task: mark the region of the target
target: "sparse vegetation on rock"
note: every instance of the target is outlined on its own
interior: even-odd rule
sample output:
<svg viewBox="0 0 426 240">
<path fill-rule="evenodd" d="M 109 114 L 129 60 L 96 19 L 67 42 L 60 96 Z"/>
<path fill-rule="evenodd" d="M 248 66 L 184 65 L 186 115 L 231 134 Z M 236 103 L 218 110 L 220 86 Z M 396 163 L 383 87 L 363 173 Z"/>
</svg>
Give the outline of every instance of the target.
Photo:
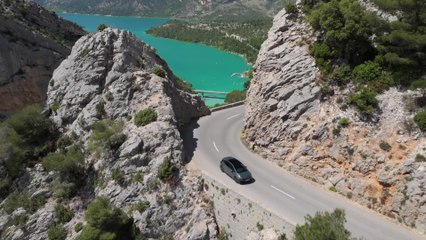
<svg viewBox="0 0 426 240">
<path fill-rule="evenodd" d="M 160 77 L 164 77 L 163 78 L 166 76 L 166 72 L 161 68 L 160 67 L 156 67 L 152 69 L 152 73 Z"/>
<path fill-rule="evenodd" d="M 80 235 L 77 239 L 80 240 L 105 239 L 115 239 L 119 238 L 130 239 L 135 239 L 139 235 L 138 231 L 134 228 L 133 220 L 126 215 L 126 213 L 113 205 L 110 202 L 107 198 L 103 197 L 98 197 L 90 203 L 87 209 L 85 216 L 87 223 L 83 228 Z"/>
<path fill-rule="evenodd" d="M 138 112 L 134 117 L 134 121 L 135 125 L 139 127 L 141 126 L 145 126 L 157 120 L 157 114 L 155 110 L 151 108 L 147 108 Z"/>
<path fill-rule="evenodd" d="M 157 173 L 157 177 L 164 181 L 169 179 L 172 178 L 176 171 L 178 170 L 174 163 L 172 163 L 169 157 L 166 157 L 163 161 L 163 162 L 160 166 Z"/>
<path fill-rule="evenodd" d="M 126 135 L 122 134 L 123 123 L 113 121 L 108 119 L 109 120 L 104 120 L 96 122 L 92 125 L 92 133 L 89 140 L 89 151 L 99 158 L 102 154 L 107 154 L 111 151 L 117 150 L 126 139 Z"/>
<path fill-rule="evenodd" d="M 327 240 L 331 239 L 338 240 L 348 240 L 352 239 L 349 231 L 345 229 L 344 225 L 346 221 L 345 214 L 344 210 L 340 209 L 335 209 L 332 213 L 327 212 L 321 213 L 322 212 L 317 213 L 313 216 L 309 215 L 305 217 L 306 223 L 303 225 L 297 225 L 295 232 L 295 240 Z"/>
</svg>

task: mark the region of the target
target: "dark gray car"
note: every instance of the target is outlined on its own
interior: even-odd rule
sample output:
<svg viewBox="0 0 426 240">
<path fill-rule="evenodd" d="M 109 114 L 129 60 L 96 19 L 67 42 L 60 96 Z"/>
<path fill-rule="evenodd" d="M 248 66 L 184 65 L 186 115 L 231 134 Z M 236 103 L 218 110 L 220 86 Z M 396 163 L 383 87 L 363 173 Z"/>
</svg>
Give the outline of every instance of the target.
<svg viewBox="0 0 426 240">
<path fill-rule="evenodd" d="M 220 167 L 221 171 L 225 173 L 231 177 L 232 179 L 238 183 L 247 183 L 252 181 L 253 179 L 251 174 L 245 165 L 244 165 L 238 160 L 232 157 L 226 157 L 222 159 L 220 163 Z"/>
</svg>

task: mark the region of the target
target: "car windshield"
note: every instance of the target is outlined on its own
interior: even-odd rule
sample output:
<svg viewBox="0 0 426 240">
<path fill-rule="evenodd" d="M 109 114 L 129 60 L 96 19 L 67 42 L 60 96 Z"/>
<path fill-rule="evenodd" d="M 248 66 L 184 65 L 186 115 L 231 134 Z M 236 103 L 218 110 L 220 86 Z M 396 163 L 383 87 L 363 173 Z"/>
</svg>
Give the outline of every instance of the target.
<svg viewBox="0 0 426 240">
<path fill-rule="evenodd" d="M 230 161 L 235 168 L 237 173 L 239 173 L 247 171 L 246 167 L 240 162 L 238 160 L 234 159 L 230 160 Z"/>
<path fill-rule="evenodd" d="M 247 171 L 246 168 L 242 167 L 243 168 L 237 168 L 236 171 L 238 173 L 246 172 Z"/>
</svg>

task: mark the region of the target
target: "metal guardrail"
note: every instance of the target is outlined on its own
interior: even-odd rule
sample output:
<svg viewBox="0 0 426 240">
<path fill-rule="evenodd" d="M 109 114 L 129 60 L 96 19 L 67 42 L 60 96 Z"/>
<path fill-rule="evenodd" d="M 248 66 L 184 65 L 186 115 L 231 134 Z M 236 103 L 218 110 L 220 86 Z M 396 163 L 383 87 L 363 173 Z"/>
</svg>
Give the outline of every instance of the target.
<svg viewBox="0 0 426 240">
<path fill-rule="evenodd" d="M 221 105 L 220 106 L 211 108 L 210 111 L 213 112 L 222 110 L 227 109 L 233 107 L 244 105 L 245 101 L 240 101 L 238 102 L 233 103 L 229 104 Z"/>
<path fill-rule="evenodd" d="M 228 92 L 217 91 L 203 90 L 194 90 L 194 92 L 204 94 L 204 93 L 211 94 L 223 94 L 225 95 L 230 93 Z"/>
</svg>

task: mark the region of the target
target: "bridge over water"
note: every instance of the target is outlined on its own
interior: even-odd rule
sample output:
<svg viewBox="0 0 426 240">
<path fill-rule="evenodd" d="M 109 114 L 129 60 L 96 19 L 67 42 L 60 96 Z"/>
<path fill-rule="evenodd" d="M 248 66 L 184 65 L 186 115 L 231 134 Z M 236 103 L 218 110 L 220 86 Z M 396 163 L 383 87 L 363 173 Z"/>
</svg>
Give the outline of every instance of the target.
<svg viewBox="0 0 426 240">
<path fill-rule="evenodd" d="M 230 92 L 219 91 L 201 90 L 193 90 L 203 98 L 208 98 L 225 99 L 226 97 L 226 95 Z"/>
</svg>

